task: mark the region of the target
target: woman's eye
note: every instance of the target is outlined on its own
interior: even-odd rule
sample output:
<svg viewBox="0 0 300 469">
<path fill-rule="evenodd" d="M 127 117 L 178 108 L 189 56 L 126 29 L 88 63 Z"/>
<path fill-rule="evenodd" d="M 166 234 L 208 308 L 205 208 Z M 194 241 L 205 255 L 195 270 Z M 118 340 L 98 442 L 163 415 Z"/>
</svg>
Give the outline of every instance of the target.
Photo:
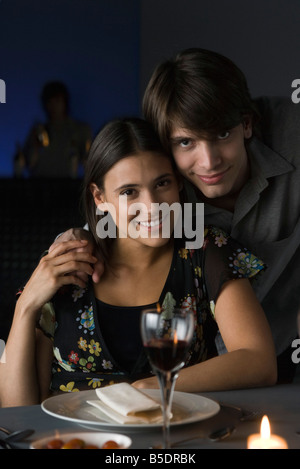
<svg viewBox="0 0 300 469">
<path fill-rule="evenodd" d="M 228 131 L 224 131 L 217 135 L 217 138 L 220 140 L 224 140 L 228 138 L 230 134 L 230 132 Z"/>
<path fill-rule="evenodd" d="M 129 196 L 133 195 L 134 191 L 133 189 L 127 189 L 123 191 L 119 194 L 122 195 Z"/>
</svg>

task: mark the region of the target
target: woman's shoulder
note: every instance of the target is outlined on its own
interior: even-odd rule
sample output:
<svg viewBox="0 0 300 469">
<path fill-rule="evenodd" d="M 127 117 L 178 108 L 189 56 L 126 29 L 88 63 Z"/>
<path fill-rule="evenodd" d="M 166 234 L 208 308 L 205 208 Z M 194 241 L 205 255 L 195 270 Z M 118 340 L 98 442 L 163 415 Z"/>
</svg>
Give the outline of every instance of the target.
<svg viewBox="0 0 300 469">
<path fill-rule="evenodd" d="M 204 239 L 207 238 L 211 237 L 215 239 L 221 237 L 225 239 L 229 239 L 230 238 L 230 234 L 229 234 L 222 228 L 215 225 L 205 225 L 204 228 Z"/>
<path fill-rule="evenodd" d="M 186 256 L 189 254 L 193 254 L 198 251 L 202 251 L 208 247 L 209 243 L 214 244 L 219 247 L 226 245 L 229 239 L 231 238 L 229 234 L 221 228 L 216 226 L 210 225 L 205 225 L 203 229 L 203 234 L 202 238 L 203 240 L 202 244 L 198 247 L 189 247 L 189 239 L 183 237 L 176 242 L 175 245 L 179 252 L 184 252 Z"/>
<path fill-rule="evenodd" d="M 221 228 L 214 226 L 206 226 L 205 231 L 203 249 L 205 253 L 205 258 L 208 259 L 207 266 L 211 269 L 215 266 L 215 271 L 220 271 L 222 265 L 228 270 L 234 278 L 251 278 L 256 276 L 257 274 L 266 269 L 265 263 L 246 247 Z"/>
</svg>

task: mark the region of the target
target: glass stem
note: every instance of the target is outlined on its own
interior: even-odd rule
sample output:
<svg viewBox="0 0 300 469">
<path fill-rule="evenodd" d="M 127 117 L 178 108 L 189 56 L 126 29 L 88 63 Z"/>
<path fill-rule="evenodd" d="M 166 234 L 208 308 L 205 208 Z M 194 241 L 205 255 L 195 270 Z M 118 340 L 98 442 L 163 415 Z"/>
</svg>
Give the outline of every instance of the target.
<svg viewBox="0 0 300 469">
<path fill-rule="evenodd" d="M 162 401 L 163 413 L 163 431 L 164 449 L 170 449 L 170 424 L 172 404 L 173 397 L 175 384 L 178 374 L 179 373 L 173 372 L 161 372 L 160 370 L 156 370 L 156 375 L 157 375 L 160 387 Z"/>
</svg>

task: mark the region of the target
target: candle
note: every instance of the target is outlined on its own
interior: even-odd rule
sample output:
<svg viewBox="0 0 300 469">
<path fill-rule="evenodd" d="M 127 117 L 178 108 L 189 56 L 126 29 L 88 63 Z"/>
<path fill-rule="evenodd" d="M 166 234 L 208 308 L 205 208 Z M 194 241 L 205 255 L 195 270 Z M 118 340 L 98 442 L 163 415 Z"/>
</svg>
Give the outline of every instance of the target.
<svg viewBox="0 0 300 469">
<path fill-rule="evenodd" d="M 286 440 L 281 437 L 277 435 L 271 434 L 270 424 L 267 416 L 264 416 L 262 420 L 260 430 L 260 434 L 253 434 L 248 437 L 247 444 L 247 449 L 289 449 Z"/>
</svg>

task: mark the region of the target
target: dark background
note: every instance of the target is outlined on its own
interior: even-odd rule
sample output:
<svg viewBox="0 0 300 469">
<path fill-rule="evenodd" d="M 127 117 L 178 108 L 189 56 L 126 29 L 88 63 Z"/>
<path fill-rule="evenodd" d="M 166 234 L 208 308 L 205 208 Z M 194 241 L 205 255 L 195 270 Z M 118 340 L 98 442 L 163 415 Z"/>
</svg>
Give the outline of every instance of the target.
<svg viewBox="0 0 300 469">
<path fill-rule="evenodd" d="M 190 47 L 201 47 L 214 50 L 227 56 L 231 59 L 240 67 L 247 77 L 250 90 L 253 96 L 270 95 L 290 96 L 292 79 L 300 78 L 300 31 L 299 27 L 300 9 L 300 0 L 251 0 L 247 1 L 233 0 L 144 0 L 141 3 L 141 48 L 140 73 L 141 89 L 143 90 L 157 62 L 170 56 L 179 50 Z"/>
<path fill-rule="evenodd" d="M 134 114 L 138 112 L 139 100 L 139 0 L 1 0 L 0 5 L 0 78 L 6 82 L 6 104 L 0 104 L 0 176 L 12 176 L 12 159 L 17 141 L 23 143 L 33 123 L 39 120 L 45 120 L 40 101 L 40 92 L 45 82 L 53 80 L 65 81 L 71 96 L 71 112 L 73 116 L 90 124 L 95 133 L 107 120 L 122 114 Z"/>
<path fill-rule="evenodd" d="M 0 78 L 6 82 L 6 103 L 0 105 L 0 338 L 6 338 L 13 311 L 16 291 L 27 279 L 37 262 L 41 253 L 47 248 L 57 234 L 71 226 L 80 226 L 84 221 L 78 209 L 81 181 L 17 180 L 13 178 L 13 159 L 17 143 L 23 144 L 27 134 L 33 123 L 44 118 L 39 98 L 43 84 L 50 80 L 63 80 L 68 87 L 71 95 L 71 115 L 90 124 L 94 134 L 109 119 L 123 115 L 140 115 L 142 95 L 155 65 L 185 47 L 204 47 L 224 54 L 236 62 L 247 76 L 252 96 L 269 95 L 291 96 L 293 79 L 300 78 L 300 35 L 299 30 L 300 0 L 255 0 L 244 2 L 237 0 L 78 0 L 0 0 Z"/>
</svg>

